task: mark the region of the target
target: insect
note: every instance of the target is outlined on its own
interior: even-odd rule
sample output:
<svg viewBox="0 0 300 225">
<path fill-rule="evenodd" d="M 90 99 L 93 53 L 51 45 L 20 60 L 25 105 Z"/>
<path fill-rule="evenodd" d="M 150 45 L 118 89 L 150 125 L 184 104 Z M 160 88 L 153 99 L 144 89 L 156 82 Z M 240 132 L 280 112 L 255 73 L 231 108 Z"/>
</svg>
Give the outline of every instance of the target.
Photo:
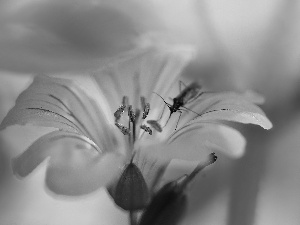
<svg viewBox="0 0 300 225">
<path fill-rule="evenodd" d="M 153 197 L 151 201 L 143 213 L 140 220 L 139 225 L 174 225 L 178 224 L 184 215 L 187 208 L 187 194 L 184 192 L 187 186 L 195 177 L 199 172 L 209 165 L 213 163 L 217 160 L 217 156 L 212 152 L 209 156 L 209 160 L 202 164 L 199 164 L 195 169 L 190 175 L 186 175 L 174 181 L 168 183 L 163 186 Z"/>
<path fill-rule="evenodd" d="M 131 211 L 140 210 L 145 208 L 148 202 L 149 196 L 149 191 L 146 183 L 141 171 L 133 162 L 133 156 L 130 162 L 125 168 L 118 182 L 116 187 L 115 196 L 114 200 L 117 205 L 123 209 Z"/>
<path fill-rule="evenodd" d="M 168 106 L 170 113 L 169 117 L 165 125 L 166 126 L 172 114 L 176 112 L 179 112 L 180 114 L 179 118 L 177 122 L 175 130 L 176 130 L 182 113 L 182 110 L 187 110 L 196 113 L 198 116 L 199 114 L 185 107 L 185 105 L 191 102 L 196 99 L 205 92 L 201 92 L 201 87 L 198 83 L 194 82 L 184 88 L 174 99 L 173 97 L 173 105 L 166 102 L 163 97 L 158 94 L 154 92 L 157 95 L 163 100 L 166 106 Z M 146 122 L 150 124 L 150 125 L 154 123 L 155 124 L 154 120 L 149 120 Z M 181 89 L 181 85 L 185 85 L 184 84 L 181 80 L 179 83 L 180 90 Z M 160 117 L 156 122 L 160 120 L 162 117 L 164 110 L 163 111 Z"/>
</svg>

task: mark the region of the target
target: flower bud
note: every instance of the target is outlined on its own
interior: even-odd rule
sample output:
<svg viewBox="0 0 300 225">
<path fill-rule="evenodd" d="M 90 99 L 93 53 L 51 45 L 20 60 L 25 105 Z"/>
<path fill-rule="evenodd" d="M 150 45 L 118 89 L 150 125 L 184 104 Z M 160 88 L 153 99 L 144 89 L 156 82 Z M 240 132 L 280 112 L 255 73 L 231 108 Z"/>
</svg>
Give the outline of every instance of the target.
<svg viewBox="0 0 300 225">
<path fill-rule="evenodd" d="M 149 191 L 147 185 L 141 172 L 139 168 L 131 161 L 126 167 L 121 176 L 117 184 L 115 192 L 114 199 L 115 203 L 120 207 L 125 210 L 129 210 L 131 211 L 144 209 L 148 203 L 149 195 Z"/>
</svg>

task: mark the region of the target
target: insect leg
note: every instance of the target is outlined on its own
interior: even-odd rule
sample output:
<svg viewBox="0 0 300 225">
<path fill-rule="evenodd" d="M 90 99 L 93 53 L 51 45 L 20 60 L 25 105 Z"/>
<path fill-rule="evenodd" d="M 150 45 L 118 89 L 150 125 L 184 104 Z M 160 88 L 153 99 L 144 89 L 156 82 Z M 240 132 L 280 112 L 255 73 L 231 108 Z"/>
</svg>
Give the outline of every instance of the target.
<svg viewBox="0 0 300 225">
<path fill-rule="evenodd" d="M 175 130 L 177 129 L 177 126 L 179 122 L 182 112 L 183 111 L 177 110 L 180 114 L 179 118 L 177 122 Z M 165 127 L 168 123 L 168 122 L 171 117 L 172 113 L 170 113 L 169 117 L 164 126 Z"/>
<path fill-rule="evenodd" d="M 179 118 L 176 125 L 175 130 L 177 130 L 177 127 L 182 114 L 182 111 L 178 110 L 179 114 L 180 112 Z"/>
<path fill-rule="evenodd" d="M 152 92 L 157 95 L 163 100 L 166 105 L 171 106 L 170 104 L 166 102 L 162 96 L 155 92 Z"/>
<path fill-rule="evenodd" d="M 160 97 L 164 102 L 165 104 L 164 108 L 160 117 L 157 121 L 159 121 L 162 117 L 163 113 L 165 109 L 166 104 L 168 107 L 171 107 L 171 104 L 167 103 L 162 96 L 161 97 L 158 93 L 154 92 L 152 93 L 154 93 Z"/>
<path fill-rule="evenodd" d="M 190 109 L 183 106 L 181 106 L 181 110 L 191 111 L 192 112 L 198 115 L 199 116 L 200 116 L 202 115 Z"/>
<path fill-rule="evenodd" d="M 184 82 L 179 80 L 179 90 L 181 93 L 183 89 L 182 88 L 183 85 L 185 89 L 186 87 L 188 86 L 184 84 Z"/>
<path fill-rule="evenodd" d="M 164 126 L 162 127 L 164 128 L 166 126 L 168 122 L 171 117 L 172 113 L 170 113 L 169 117 Z"/>
</svg>

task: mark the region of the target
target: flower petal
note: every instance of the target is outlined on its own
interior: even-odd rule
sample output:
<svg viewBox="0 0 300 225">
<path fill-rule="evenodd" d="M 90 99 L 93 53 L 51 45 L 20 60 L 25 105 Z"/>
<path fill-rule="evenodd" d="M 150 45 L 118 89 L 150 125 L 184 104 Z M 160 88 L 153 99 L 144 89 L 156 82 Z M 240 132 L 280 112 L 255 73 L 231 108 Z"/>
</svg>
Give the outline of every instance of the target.
<svg viewBox="0 0 300 225">
<path fill-rule="evenodd" d="M 56 131 L 45 135 L 40 138 L 34 143 L 22 154 L 13 160 L 13 169 L 14 173 L 22 177 L 26 176 L 30 173 L 40 164 L 46 159 L 50 157 L 46 174 L 46 184 L 50 190 L 57 194 L 64 195 L 80 195 L 89 193 L 102 186 L 104 186 L 111 182 L 119 173 L 120 167 L 123 163 L 123 159 L 119 153 L 111 153 L 103 154 L 97 146 L 90 140 L 82 135 L 61 131 Z"/>
<path fill-rule="evenodd" d="M 209 121 L 224 120 L 238 122 L 247 124 L 249 123 L 259 125 L 266 129 L 272 129 L 272 124 L 263 111 L 257 106 L 242 96 L 228 92 L 230 93 L 204 94 L 202 98 L 201 96 L 189 106 L 185 106 L 197 113 L 190 112 L 186 113 L 183 117 L 182 121 L 179 123 L 184 124 L 188 122 L 188 125 L 192 123 L 202 122 Z"/>
<path fill-rule="evenodd" d="M 16 104 L 3 121 L 0 128 L 3 129 L 8 126 L 16 124 L 24 125 L 29 123 L 34 125 L 51 127 L 55 127 L 61 130 L 76 132 L 84 135 L 90 138 L 103 149 L 107 148 L 109 146 L 101 146 L 101 144 L 110 143 L 111 138 L 108 131 L 110 130 L 103 112 L 93 99 L 87 96 L 84 91 L 71 80 L 44 76 L 36 76 L 33 82 L 28 89 L 23 92 L 17 99 Z M 87 75 L 85 79 L 89 79 Z"/>
<path fill-rule="evenodd" d="M 182 47 L 167 49 L 159 49 L 152 47 L 135 50 L 110 61 L 105 68 L 100 68 L 94 75 L 101 89 L 108 98 L 112 109 L 117 109 L 121 102 L 122 96 L 128 96 L 131 104 L 135 107 L 140 106 L 139 97 L 142 96 L 149 98 L 153 91 L 163 94 L 169 90 L 193 55 L 192 48 Z"/>
<path fill-rule="evenodd" d="M 244 137 L 240 132 L 233 128 L 226 126 L 222 124 L 212 123 L 204 123 L 195 123 L 179 130 L 173 134 L 168 143 L 172 146 L 173 145 L 177 145 L 181 142 L 185 142 L 189 145 L 203 145 L 204 147 L 203 149 L 207 148 L 208 152 L 206 153 L 211 153 L 211 151 L 221 151 L 230 156 L 234 157 L 238 157 L 242 156 L 245 150 L 246 143 L 246 139 Z"/>
<path fill-rule="evenodd" d="M 162 160 L 155 155 L 151 154 L 151 152 L 141 150 L 143 151 L 137 151 L 137 154 L 135 155 L 134 162 L 138 167 L 141 171 L 143 175 L 148 187 L 151 192 L 155 189 L 164 173 L 166 168 L 169 163 L 169 160 Z"/>
<path fill-rule="evenodd" d="M 152 146 L 143 150 L 161 160 L 166 160 L 178 159 L 190 161 L 202 161 L 207 160 L 208 155 L 212 152 L 219 151 L 232 157 L 240 157 L 244 153 L 246 142 L 245 138 L 241 134 L 240 132 L 230 127 L 224 125 L 212 123 L 195 123 L 178 130 L 177 130 L 169 140 L 168 144 Z"/>
</svg>

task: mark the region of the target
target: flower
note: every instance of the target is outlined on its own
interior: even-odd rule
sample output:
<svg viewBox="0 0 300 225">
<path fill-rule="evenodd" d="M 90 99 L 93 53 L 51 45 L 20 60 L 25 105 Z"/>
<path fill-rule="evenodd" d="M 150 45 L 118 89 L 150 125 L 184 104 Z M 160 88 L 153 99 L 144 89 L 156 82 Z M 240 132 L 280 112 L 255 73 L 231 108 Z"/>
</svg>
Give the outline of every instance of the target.
<svg viewBox="0 0 300 225">
<path fill-rule="evenodd" d="M 65 195 L 80 195 L 89 193 L 103 186 L 109 187 L 114 197 L 114 184 L 119 180 L 125 165 L 134 162 L 141 171 L 150 190 L 154 190 L 164 169 L 172 159 L 179 159 L 193 161 L 201 161 L 206 159 L 207 155 L 213 151 L 222 151 L 236 157 L 242 155 L 245 145 L 245 138 L 236 130 L 220 122 L 229 121 L 259 125 L 266 129 L 270 129 L 272 125 L 260 108 L 253 103 L 261 100 L 253 95 L 241 95 L 233 93 L 211 93 L 205 92 L 185 105 L 186 112 L 182 110 L 180 120 L 173 114 L 169 117 L 170 111 L 164 109 L 165 103 L 159 98 L 157 94 L 166 99 L 178 95 L 178 81 L 183 79 L 181 75 L 184 68 L 193 57 L 193 51 L 186 46 L 162 48 L 149 47 L 132 51 L 115 58 L 106 61 L 106 66 L 99 69 L 91 74 L 80 77 L 81 83 L 77 83 L 73 80 L 51 76 L 36 76 L 32 84 L 18 98 L 15 105 L 2 122 L 0 129 L 17 124 L 21 125 L 30 124 L 37 126 L 53 127 L 58 129 L 43 136 L 36 141 L 23 153 L 13 160 L 13 172 L 19 176 L 24 177 L 31 173 L 35 168 L 45 160 L 49 158 L 46 174 L 46 183 L 48 188 L 56 194 Z M 162 131 L 150 125 L 146 121 L 155 121 Z M 89 83 L 88 88 L 84 89 L 82 83 Z M 91 94 L 92 90 L 97 94 Z"/>
</svg>

